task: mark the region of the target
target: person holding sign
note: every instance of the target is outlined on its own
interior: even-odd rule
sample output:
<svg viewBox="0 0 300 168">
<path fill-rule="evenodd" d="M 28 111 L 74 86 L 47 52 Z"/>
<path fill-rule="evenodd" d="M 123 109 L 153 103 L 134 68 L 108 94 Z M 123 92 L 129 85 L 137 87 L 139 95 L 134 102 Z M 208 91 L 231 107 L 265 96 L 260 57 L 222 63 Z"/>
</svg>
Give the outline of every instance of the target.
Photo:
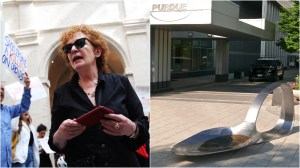
<svg viewBox="0 0 300 168">
<path fill-rule="evenodd" d="M 46 140 L 45 134 L 46 136 L 47 127 L 45 125 L 41 124 L 37 127 L 38 137 L 37 135 L 39 148 L 40 163 L 40 167 L 52 167 L 52 164 L 48 153 L 43 149 L 42 144 L 43 141 Z"/>
<path fill-rule="evenodd" d="M 105 40 L 102 36 L 101 33 L 86 25 L 75 26 L 63 33 L 60 39 L 64 57 L 74 72 L 72 79 L 68 82 L 55 90 L 52 111 L 52 117 L 49 141 L 48 141 L 50 148 L 58 153 L 65 154 L 65 159 L 69 167 L 102 167 L 106 166 L 113 167 L 140 167 L 135 151 L 149 140 L 149 126 L 148 119 L 144 114 L 142 105 L 127 77 L 121 75 L 108 72 L 108 68 L 106 62 L 109 50 Z M 98 122 L 91 125 L 87 124 L 92 117 L 91 116 L 98 117 Z M 97 113 L 106 113 L 103 115 L 97 115 Z M 83 117 L 80 117 L 89 112 L 91 112 Z"/>
<path fill-rule="evenodd" d="M 24 92 L 20 104 L 10 106 L 4 105 L 2 103 L 3 99 L 4 101 L 5 93 L 4 87 L 1 83 L 0 85 L 1 91 L 1 128 L 1 167 L 11 167 L 12 165 L 12 149 L 11 145 L 12 135 L 11 120 L 16 117 L 29 110 L 29 109 L 31 102 L 30 98 L 31 98 L 30 80 L 27 73 L 25 73 L 24 78 L 25 85 L 24 90 Z"/>
</svg>

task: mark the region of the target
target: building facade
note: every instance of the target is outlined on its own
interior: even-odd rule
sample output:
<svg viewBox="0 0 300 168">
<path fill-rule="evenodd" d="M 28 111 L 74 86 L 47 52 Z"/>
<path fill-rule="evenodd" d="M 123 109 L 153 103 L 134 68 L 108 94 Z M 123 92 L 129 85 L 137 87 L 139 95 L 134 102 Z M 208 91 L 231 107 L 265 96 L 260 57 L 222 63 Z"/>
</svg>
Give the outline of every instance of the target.
<svg viewBox="0 0 300 168">
<path fill-rule="evenodd" d="M 42 123 L 50 128 L 51 110 L 51 106 L 53 98 L 53 93 L 56 88 L 70 79 L 71 72 L 64 60 L 59 54 L 58 40 L 63 31 L 74 25 L 87 24 L 99 30 L 107 40 L 111 52 L 108 58 L 108 66 L 112 72 L 123 74 L 127 76 L 133 86 L 136 90 L 138 95 L 147 101 L 144 107 L 146 115 L 149 111 L 150 83 L 150 29 L 148 1 L 141 2 L 137 0 L 129 1 L 122 0 L 80 1 L 70 1 L 66 0 L 56 1 L 24 1 L 4 0 L 2 3 L 2 33 L 9 35 L 12 40 L 16 43 L 28 62 L 28 74 L 32 77 L 36 76 L 41 80 L 48 97 L 33 101 L 30 110 L 33 120 L 34 126 Z M 1 80 L 5 85 L 18 81 L 9 74 L 2 73 Z M 7 94 L 5 101 L 8 103 L 15 103 Z"/>
<path fill-rule="evenodd" d="M 241 74 L 248 75 L 249 68 L 251 64 L 255 63 L 256 59 L 260 57 L 275 57 L 281 59 L 285 67 L 290 66 L 288 53 L 276 46 L 276 41 L 283 36 L 279 31 L 279 27 L 276 24 L 279 19 L 279 14 L 283 7 L 287 8 L 292 6 L 292 2 L 286 1 L 220 1 L 207 0 L 203 1 L 191 0 L 166 1 L 152 1 L 150 12 L 151 36 L 151 92 L 158 92 L 172 89 L 170 83 L 172 79 L 210 75 L 215 75 L 215 81 L 226 81 L 236 74 Z"/>
</svg>

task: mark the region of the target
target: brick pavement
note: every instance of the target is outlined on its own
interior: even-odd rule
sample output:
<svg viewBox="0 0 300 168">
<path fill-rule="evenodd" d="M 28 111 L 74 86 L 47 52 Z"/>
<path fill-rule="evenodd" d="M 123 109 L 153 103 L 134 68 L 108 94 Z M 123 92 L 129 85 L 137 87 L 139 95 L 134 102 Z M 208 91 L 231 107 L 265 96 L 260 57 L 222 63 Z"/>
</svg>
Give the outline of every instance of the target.
<svg viewBox="0 0 300 168">
<path fill-rule="evenodd" d="M 199 132 L 210 128 L 228 126 L 234 126 L 239 124 L 244 121 L 246 115 L 250 105 L 246 103 L 237 103 L 202 101 L 176 100 L 169 100 L 164 98 L 172 97 L 172 93 L 158 95 L 152 96 L 151 101 L 150 132 L 151 130 L 151 166 L 154 167 L 299 167 L 299 102 L 294 99 L 296 117 L 294 127 L 292 133 L 288 136 L 277 139 L 272 141 L 249 146 L 238 150 L 203 156 L 177 156 L 170 151 L 173 145 Z M 260 131 L 266 131 L 273 127 L 276 123 L 278 118 L 279 108 L 270 106 L 270 97 L 267 102 L 262 107 L 257 120 L 257 129 Z M 235 96 L 243 96 L 244 93 L 235 92 L 230 94 L 235 94 Z M 246 93 L 254 98 L 258 95 L 255 93 Z M 178 94 L 185 94 L 183 93 L 175 93 Z"/>
</svg>

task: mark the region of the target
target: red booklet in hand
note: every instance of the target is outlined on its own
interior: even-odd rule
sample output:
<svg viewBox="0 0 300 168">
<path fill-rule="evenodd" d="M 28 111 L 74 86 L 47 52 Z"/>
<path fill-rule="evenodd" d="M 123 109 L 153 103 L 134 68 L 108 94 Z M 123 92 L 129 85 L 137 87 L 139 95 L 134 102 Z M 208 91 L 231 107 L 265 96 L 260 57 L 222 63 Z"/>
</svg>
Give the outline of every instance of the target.
<svg viewBox="0 0 300 168">
<path fill-rule="evenodd" d="M 96 124 L 100 122 L 100 120 L 105 118 L 104 116 L 105 114 L 114 113 L 112 110 L 103 106 L 99 106 L 85 114 L 80 117 L 74 120 L 77 122 L 82 124 L 86 126 L 87 128 Z"/>
</svg>

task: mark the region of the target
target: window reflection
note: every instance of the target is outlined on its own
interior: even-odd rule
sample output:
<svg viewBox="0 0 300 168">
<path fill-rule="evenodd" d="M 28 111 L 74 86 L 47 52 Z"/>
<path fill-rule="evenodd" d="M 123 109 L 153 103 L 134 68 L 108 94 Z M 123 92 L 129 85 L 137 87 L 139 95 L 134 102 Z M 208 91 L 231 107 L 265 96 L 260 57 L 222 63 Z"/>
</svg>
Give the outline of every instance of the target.
<svg viewBox="0 0 300 168">
<path fill-rule="evenodd" d="M 177 38 L 173 39 L 172 40 L 171 66 L 172 72 L 192 72 L 208 70 L 213 70 L 214 68 L 214 50 L 213 40 L 207 39 L 175 39 Z"/>
</svg>

